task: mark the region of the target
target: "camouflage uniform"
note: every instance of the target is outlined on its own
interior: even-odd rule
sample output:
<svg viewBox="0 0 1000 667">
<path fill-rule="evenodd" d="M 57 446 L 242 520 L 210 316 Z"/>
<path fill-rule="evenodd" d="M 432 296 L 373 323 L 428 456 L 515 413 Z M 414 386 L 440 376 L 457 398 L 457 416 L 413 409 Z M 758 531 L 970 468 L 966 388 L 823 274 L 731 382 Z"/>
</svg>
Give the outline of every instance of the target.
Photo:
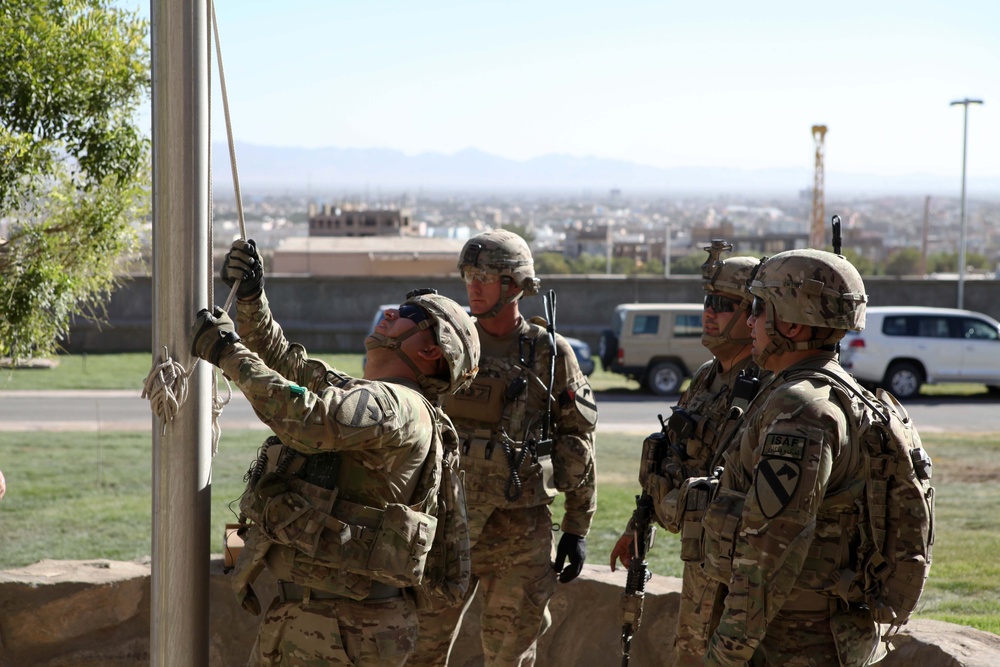
<svg viewBox="0 0 1000 667">
<path fill-rule="evenodd" d="M 734 396 L 738 377 L 757 378 L 762 374 L 748 355 L 723 372 L 720 361 L 714 359 L 702 365 L 695 373 L 668 423 L 668 434 L 671 444 L 668 459 L 662 462 L 659 473 L 652 475 L 645 487 L 653 498 L 658 522 L 672 532 L 682 534 L 683 581 L 676 634 L 675 665 L 698 665 L 706 650 L 711 629 L 710 621 L 719 596 L 724 594 L 724 586 L 706 576 L 701 568 L 701 511 L 678 506 L 678 501 L 687 500 L 686 480 L 708 476 L 721 462 L 722 449 L 730 442 L 747 405 L 747 398 Z M 716 336 L 703 335 L 703 344 L 714 350 L 724 344 L 749 345 L 750 339 L 733 339 L 730 333 L 737 317 L 742 317 L 751 302 L 746 284 L 756 260 L 744 257 L 721 259 L 721 251 L 732 248 L 729 244 L 715 240 L 709 250 L 709 260 L 701 267 L 705 292 L 726 294 L 738 300 L 734 315 L 725 331 Z"/>
<path fill-rule="evenodd" d="M 555 591 L 556 577 L 551 560 L 553 544 L 551 502 L 560 490 L 566 493 L 565 514 L 561 526 L 564 533 L 586 537 L 596 508 L 593 433 L 598 415 L 588 380 L 581 372 L 571 347 L 561 336 L 556 336 L 557 354 L 552 398 L 554 442 L 532 454 L 523 446 L 532 438 L 539 438 L 547 404 L 551 351 L 546 328 L 523 319 L 515 330 L 500 338 L 487 334 L 477 322 L 482 349 L 479 374 L 467 391 L 449 397 L 444 406 L 459 434 L 469 516 L 474 581 L 464 607 L 420 611 L 420 633 L 417 650 L 407 664 L 421 667 L 446 664 L 463 616 L 478 589 L 483 596 L 482 643 L 486 666 L 517 665 L 528 667 L 534 664 L 537 640 L 551 624 L 547 603 Z M 510 234 L 491 231 L 490 236 Z"/>
<path fill-rule="evenodd" d="M 245 493 L 240 506 L 253 517 L 232 580 L 243 605 L 255 613 L 260 608 L 250 584 L 264 566 L 279 580 L 279 595 L 266 611 L 248 665 L 402 665 L 415 646 L 418 627 L 414 601 L 407 588 L 421 578 L 422 568 L 408 571 L 415 553 L 427 553 L 433 528 L 422 522 L 404 544 L 391 543 L 392 535 L 381 527 L 390 521 L 390 509 L 408 507 L 431 512 L 440 478 L 439 468 L 444 431 L 454 430 L 447 418 L 429 403 L 417 383 L 404 380 L 382 381 L 348 378 L 308 355 L 301 345 L 288 343 L 270 311 L 265 294 L 251 301 L 239 300 L 237 324 L 244 341 L 231 344 L 216 361 L 247 397 L 258 417 L 277 434 L 260 458 L 259 480 Z M 470 344 L 456 353 L 474 367 L 475 346 Z M 407 300 L 431 312 L 431 301 Z M 471 321 L 463 312 L 468 336 L 475 336 Z M 459 368 L 451 358 L 450 370 Z"/>
<path fill-rule="evenodd" d="M 821 251 L 784 252 L 762 263 L 750 291 L 765 302 L 767 331 L 776 331 L 776 319 L 815 327 L 813 340 L 797 342 L 772 333 L 772 344 L 754 358 L 762 365 L 775 351 L 814 350 L 808 357 L 779 371 L 753 401 L 736 449 L 727 450 L 721 484 L 704 517 L 704 573 L 729 588 L 704 660 L 704 665 L 857 666 L 872 664 L 882 657 L 878 628 L 858 592 L 838 587 L 841 572 L 852 567 L 859 541 L 858 502 L 865 480 L 863 451 L 850 434 L 851 413 L 861 410 L 857 404 L 843 405 L 827 379 L 813 368 L 834 373 L 852 383 L 829 347 L 849 329 L 863 329 L 865 295 L 860 276 L 843 258 Z"/>
</svg>

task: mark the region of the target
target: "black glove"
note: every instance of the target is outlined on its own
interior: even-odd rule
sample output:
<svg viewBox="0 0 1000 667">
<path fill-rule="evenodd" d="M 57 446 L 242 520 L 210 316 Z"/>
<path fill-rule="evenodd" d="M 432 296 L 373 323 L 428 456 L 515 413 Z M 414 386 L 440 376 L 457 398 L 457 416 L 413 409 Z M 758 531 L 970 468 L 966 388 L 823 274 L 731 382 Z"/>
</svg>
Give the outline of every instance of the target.
<svg viewBox="0 0 1000 667">
<path fill-rule="evenodd" d="M 241 281 L 237 290 L 238 298 L 246 300 L 256 298 L 261 292 L 264 285 L 264 278 L 262 262 L 253 239 L 246 241 L 238 239 L 233 243 L 231 250 L 225 256 L 221 270 L 221 278 L 230 289 L 236 281 Z"/>
<path fill-rule="evenodd" d="M 218 366 L 221 355 L 228 347 L 241 340 L 235 330 L 235 326 L 228 314 L 218 306 L 212 312 L 205 308 L 198 311 L 193 327 L 192 354 Z"/>
<path fill-rule="evenodd" d="M 581 572 L 586 556 L 586 543 L 585 538 L 568 533 L 563 533 L 557 548 L 555 569 L 561 583 L 568 583 L 577 577 Z M 564 568 L 564 564 L 568 556 L 569 566 Z"/>
</svg>

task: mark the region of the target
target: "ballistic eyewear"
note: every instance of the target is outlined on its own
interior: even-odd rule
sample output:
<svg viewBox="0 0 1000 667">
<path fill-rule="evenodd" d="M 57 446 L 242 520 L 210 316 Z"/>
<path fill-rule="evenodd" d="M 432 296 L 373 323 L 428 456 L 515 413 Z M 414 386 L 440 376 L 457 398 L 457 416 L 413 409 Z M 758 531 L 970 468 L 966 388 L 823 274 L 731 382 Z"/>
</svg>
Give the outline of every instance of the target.
<svg viewBox="0 0 1000 667">
<path fill-rule="evenodd" d="M 501 279 L 501 275 L 469 271 L 468 270 L 463 273 L 463 279 L 467 285 L 471 285 L 475 283 L 482 284 L 491 284 L 499 282 Z"/>
<path fill-rule="evenodd" d="M 417 324 L 429 318 L 428 315 L 424 309 L 418 306 L 410 304 L 403 304 L 398 309 L 398 313 L 400 318 L 408 319 Z"/>
<path fill-rule="evenodd" d="M 717 313 L 726 313 L 735 312 L 738 304 L 737 300 L 718 294 L 709 294 L 705 296 L 704 307 L 706 310 L 710 309 Z"/>
</svg>

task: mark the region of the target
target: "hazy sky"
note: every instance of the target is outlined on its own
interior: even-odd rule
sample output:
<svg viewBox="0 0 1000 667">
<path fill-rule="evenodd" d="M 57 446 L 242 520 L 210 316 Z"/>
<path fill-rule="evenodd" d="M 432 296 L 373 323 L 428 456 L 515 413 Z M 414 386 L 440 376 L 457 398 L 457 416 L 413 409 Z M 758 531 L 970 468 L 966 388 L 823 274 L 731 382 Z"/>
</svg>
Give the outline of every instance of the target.
<svg viewBox="0 0 1000 667">
<path fill-rule="evenodd" d="M 704 1 L 452 1 L 218 0 L 217 11 L 236 140 L 265 145 L 320 147 L 394 148 L 412 154 L 429 151 L 451 153 L 470 147 L 517 160 L 553 153 L 620 159 L 659 167 L 812 167 L 812 124 L 826 124 L 826 170 L 891 175 L 919 173 L 961 177 L 963 111 L 948 102 L 966 97 L 983 99 L 985 105 L 969 107 L 969 177 L 1000 176 L 1000 2 L 989 0 Z M 212 141 L 226 141 L 219 96 L 215 94 Z"/>
</svg>

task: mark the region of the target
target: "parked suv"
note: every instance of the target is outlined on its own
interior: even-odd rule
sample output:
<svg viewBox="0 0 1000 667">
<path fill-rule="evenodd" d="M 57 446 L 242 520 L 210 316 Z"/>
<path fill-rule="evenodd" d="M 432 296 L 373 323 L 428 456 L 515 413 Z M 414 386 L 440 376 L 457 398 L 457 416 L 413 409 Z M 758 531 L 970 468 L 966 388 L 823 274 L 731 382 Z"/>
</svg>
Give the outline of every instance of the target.
<svg viewBox="0 0 1000 667">
<path fill-rule="evenodd" d="M 612 322 L 612 328 L 602 333 L 598 353 L 604 369 L 636 380 L 655 395 L 673 395 L 679 393 L 683 381 L 691 376 L 695 370 L 711 357 L 711 352 L 701 344 L 703 304 L 699 303 L 648 303 L 644 304 L 623 304 L 616 307 Z"/>
<path fill-rule="evenodd" d="M 861 382 L 883 386 L 899 399 L 917 396 L 922 385 L 949 382 L 986 383 L 993 392 L 1000 388 L 1000 323 L 987 315 L 973 311 L 930 307 L 871 307 L 867 309 L 865 331 L 849 332 L 842 342 L 842 365 Z"/>
</svg>

